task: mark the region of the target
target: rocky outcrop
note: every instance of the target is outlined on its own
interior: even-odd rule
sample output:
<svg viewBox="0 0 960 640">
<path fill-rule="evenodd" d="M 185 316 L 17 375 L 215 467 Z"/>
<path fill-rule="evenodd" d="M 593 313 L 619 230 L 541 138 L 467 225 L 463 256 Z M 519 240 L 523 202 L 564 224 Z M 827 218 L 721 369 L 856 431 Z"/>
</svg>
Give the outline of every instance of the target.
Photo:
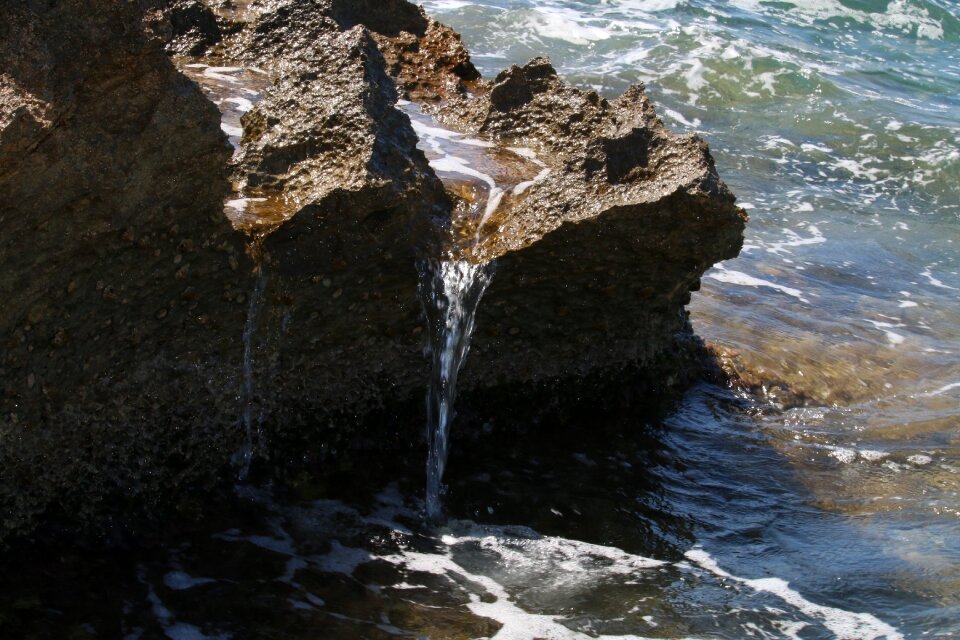
<svg viewBox="0 0 960 640">
<path fill-rule="evenodd" d="M 332 26 L 341 31 L 349 31 L 359 26 L 374 39 L 387 64 L 386 70 L 396 81 L 403 96 L 416 100 L 435 101 L 454 95 L 461 95 L 481 77 L 457 33 L 449 27 L 429 18 L 422 9 L 405 0 L 299 0 L 283 0 L 272 4 L 258 16 L 253 27 L 226 42 L 222 53 L 226 58 L 253 60 L 262 65 L 265 59 L 282 60 L 301 59 L 321 50 L 316 42 L 327 37 Z"/>
<path fill-rule="evenodd" d="M 262 102 L 243 118 L 243 137 L 236 178 L 242 192 L 280 193 L 296 209 L 307 204 L 328 216 L 364 218 L 376 214 L 380 225 L 392 226 L 403 244 L 411 245 L 429 238 L 433 228 L 442 229 L 443 224 L 425 225 L 432 218 L 442 221 L 450 207 L 442 185 L 430 169 L 423 154 L 416 149 L 417 138 L 407 119 L 396 108 L 396 85 L 385 70 L 385 62 L 370 32 L 359 25 L 342 31 L 334 21 L 312 12 L 300 17 L 305 5 L 293 2 L 265 15 L 251 43 L 258 59 L 275 60 L 281 71 Z M 291 49 L 284 35 L 302 18 L 309 26 L 310 38 Z"/>
<path fill-rule="evenodd" d="M 613 386 L 633 389 L 633 396 L 668 395 L 697 375 L 701 353 L 683 311 L 703 272 L 715 262 L 738 254 L 746 215 L 718 177 L 705 142 L 694 136 L 675 136 L 664 127 L 641 87 L 633 88 L 614 102 L 567 85 L 544 58 L 504 72 L 492 83 L 465 81 L 452 66 L 427 75 L 433 86 L 453 87 L 442 106 L 422 100 L 446 126 L 504 147 L 533 148 L 548 171 L 519 194 L 511 194 L 479 233 L 480 243 L 457 243 L 458 223 L 454 212 L 445 248 L 476 262 L 496 261 L 497 274 L 479 310 L 473 350 L 461 377 L 460 430 L 501 422 L 516 426 L 519 407 L 535 394 L 539 402 L 608 402 L 622 395 Z M 413 171 L 390 170 L 392 190 L 369 201 L 339 205 L 320 192 L 303 196 L 304 208 L 261 241 L 270 284 L 260 319 L 257 408 L 263 431 L 303 452 L 305 433 L 335 450 L 391 447 L 389 438 L 418 441 L 424 381 L 428 373 L 413 261 L 424 255 L 399 219 L 423 220 L 428 211 L 392 194 L 418 194 L 428 203 L 437 202 L 429 175 L 408 136 L 391 147 L 415 160 Z M 346 19 L 335 3 L 319 2 L 302 16 L 303 3 L 280 4 L 281 10 L 265 14 L 246 41 L 247 57 L 272 59 L 295 70 L 314 65 L 309 81 L 288 86 L 286 79 L 245 120 L 245 157 L 257 153 L 259 133 L 271 117 L 278 132 L 289 122 L 334 122 L 322 135 L 335 135 L 341 121 L 292 115 L 294 93 L 308 106 L 311 93 L 327 96 L 325 68 L 349 76 L 322 51 L 340 51 L 344 40 L 359 48 L 376 41 L 399 88 L 421 68 L 390 52 L 391 43 L 427 38 L 432 25 L 412 10 L 386 19 L 357 2 Z M 333 167 L 334 182 L 348 183 L 340 172 L 362 177 L 365 170 L 322 156 L 323 145 L 313 144 L 315 167 Z M 382 96 L 393 131 L 410 131 L 387 93 Z M 366 416 L 380 427 L 358 429 Z M 337 416 L 319 425 L 316 416 Z M 406 176 L 427 176 L 411 184 Z M 319 104 L 310 112 L 329 113 Z M 387 84 L 382 78 L 365 89 Z M 319 41 L 321 52 L 308 49 Z"/>
<path fill-rule="evenodd" d="M 479 312 L 474 354 L 461 381 L 467 388 L 487 386 L 494 379 L 508 387 L 530 381 L 583 376 L 637 366 L 650 368 L 649 387 L 667 389 L 692 369 L 686 344 L 690 336 L 684 309 L 706 268 L 739 253 L 746 216 L 718 176 L 706 143 L 696 136 L 674 136 L 660 121 L 642 87 L 634 87 L 613 102 L 565 84 L 546 59 L 535 59 L 522 68 L 514 67 L 500 74 L 484 95 L 449 103 L 440 110 L 440 118 L 460 129 L 497 140 L 501 144 L 536 148 L 551 172 L 500 209 L 479 233 L 481 241 L 465 250 L 472 260 L 496 260 L 498 273 Z M 653 364 L 667 362 L 665 370 Z"/>
<path fill-rule="evenodd" d="M 235 398 L 241 351 L 236 332 L 243 323 L 249 273 L 242 245 L 222 215 L 222 202 L 229 189 L 226 166 L 231 150 L 219 128 L 219 113 L 194 84 L 177 72 L 161 49 L 136 28 L 141 13 L 128 4 L 104 0 L 67 0 L 55 3 L 16 1 L 6 4 L 0 30 L 0 246 L 0 436 L 0 537 L 28 528 L 42 513 L 68 524 L 122 511 L 143 512 L 161 496 L 175 500 L 190 488 L 216 480 L 223 466 L 219 452 L 236 447 Z"/>
<path fill-rule="evenodd" d="M 702 139 L 672 135 L 661 123 L 641 87 L 611 101 L 565 84 L 544 58 L 506 71 L 490 83 L 481 80 L 457 34 L 405 1 L 275 0 L 237 18 L 196 0 L 144 0 L 136 6 L 104 0 L 68 0 L 48 9 L 17 0 L 0 30 L 0 201 L 8 204 L 0 217 L 0 291 L 8 302 L 0 314 L 3 403 L 0 407 L 0 503 L 9 515 L 0 537 L 24 530 L 41 517 L 73 524 L 126 510 L 148 512 L 155 504 L 184 504 L 190 489 L 223 480 L 235 454 L 250 445 L 262 471 L 281 476 L 333 459 L 341 467 L 419 445 L 428 372 L 416 263 L 449 254 L 475 262 L 495 261 L 496 275 L 480 307 L 471 355 L 461 376 L 459 429 L 535 424 L 539 408 L 611 402 L 624 388 L 648 397 L 680 389 L 697 371 L 698 349 L 683 309 L 705 268 L 739 251 L 745 217 L 720 179 Z M 456 136 L 473 136 L 481 146 L 536 156 L 537 169 L 482 223 L 466 214 L 477 189 L 440 180 L 421 149 L 411 119 L 397 107 L 400 96 L 420 103 Z M 254 65 L 268 71 L 273 84 L 242 119 L 243 136 L 234 156 L 219 127 L 217 109 L 164 57 L 163 48 L 177 56 L 205 51 L 212 66 Z M 224 214 L 224 198 L 278 201 L 282 215 L 234 231 Z"/>
</svg>

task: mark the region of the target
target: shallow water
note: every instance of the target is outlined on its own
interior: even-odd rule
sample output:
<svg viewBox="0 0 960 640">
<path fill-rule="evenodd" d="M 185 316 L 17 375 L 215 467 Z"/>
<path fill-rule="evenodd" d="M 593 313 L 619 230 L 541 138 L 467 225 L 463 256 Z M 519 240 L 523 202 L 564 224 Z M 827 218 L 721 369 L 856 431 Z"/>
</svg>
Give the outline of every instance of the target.
<svg viewBox="0 0 960 640">
<path fill-rule="evenodd" d="M 449 523 L 439 528 L 422 524 L 422 476 L 416 469 L 358 487 L 346 483 L 323 501 L 243 488 L 228 513 L 159 552 L 131 552 L 114 559 L 52 560 L 61 588 L 46 587 L 43 616 L 29 602 L 19 609 L 25 627 L 113 637 L 534 638 L 636 637 L 677 638 L 960 638 L 960 306 L 960 11 L 955 3 L 906 0 L 685 1 L 681 0 L 427 0 L 427 11 L 461 31 L 485 76 L 546 53 L 568 80 L 613 97 L 633 82 L 644 81 L 661 117 L 675 130 L 701 133 L 710 141 L 720 173 L 752 215 L 743 254 L 709 272 L 691 306 L 697 333 L 738 354 L 742 366 L 763 381 L 757 397 L 700 384 L 662 424 L 645 424 L 627 414 L 591 425 L 589 439 L 576 431 L 484 451 L 458 449 L 454 426 L 447 476 Z M 506 192 L 514 188 L 483 163 L 485 147 L 446 141 L 432 161 L 454 154 Z M 538 174 L 521 152 L 500 160 L 524 164 L 525 180 Z M 481 193 L 471 217 L 482 219 L 490 193 Z M 445 140 L 420 120 L 422 142 Z"/>
<path fill-rule="evenodd" d="M 787 2 L 686 2 L 681 0 L 436 2 L 426 1 L 428 11 L 461 31 L 485 74 L 546 52 L 567 79 L 613 97 L 634 81 L 644 81 L 660 115 L 676 130 L 702 133 L 711 143 L 720 173 L 752 215 L 742 256 L 710 271 L 691 307 L 697 333 L 738 354 L 744 367 L 773 382 L 741 412 L 728 410 L 729 399 L 717 398 L 708 412 L 695 391 L 669 423 L 670 432 L 743 430 L 752 454 L 741 459 L 746 471 L 683 490 L 666 503 L 689 505 L 693 539 L 733 574 L 781 578 L 816 603 L 844 600 L 893 624 L 906 636 L 960 636 L 960 305 L 960 184 L 960 10 L 951 2 L 798 0 Z M 722 446 L 712 456 L 698 446 L 694 474 L 725 463 Z M 790 406 L 798 393 L 806 406 Z"/>
</svg>

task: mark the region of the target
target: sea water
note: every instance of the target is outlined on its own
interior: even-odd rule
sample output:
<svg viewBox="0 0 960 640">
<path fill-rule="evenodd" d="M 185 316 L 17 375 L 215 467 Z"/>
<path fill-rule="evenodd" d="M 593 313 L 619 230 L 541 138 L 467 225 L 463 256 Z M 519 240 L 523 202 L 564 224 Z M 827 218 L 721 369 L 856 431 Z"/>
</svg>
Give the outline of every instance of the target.
<svg viewBox="0 0 960 640">
<path fill-rule="evenodd" d="M 545 53 L 569 82 L 613 98 L 631 83 L 644 82 L 662 119 L 677 132 L 702 134 L 711 144 L 719 172 L 751 215 L 742 255 L 709 271 L 691 306 L 696 332 L 737 355 L 745 367 L 773 383 L 759 386 L 758 395 L 737 400 L 703 389 L 693 391 L 666 426 L 675 445 L 666 462 L 683 467 L 664 501 L 666 510 L 683 512 L 692 525 L 691 538 L 725 571 L 786 582 L 810 601 L 873 612 L 908 636 L 960 636 L 960 221 L 960 8 L 954 2 L 914 0 L 792 0 L 787 2 L 651 0 L 540 1 L 502 0 L 471 2 L 427 0 L 427 11 L 460 31 L 484 75 Z M 777 632 L 741 629 L 739 635 L 821 637 L 783 627 Z"/>
</svg>

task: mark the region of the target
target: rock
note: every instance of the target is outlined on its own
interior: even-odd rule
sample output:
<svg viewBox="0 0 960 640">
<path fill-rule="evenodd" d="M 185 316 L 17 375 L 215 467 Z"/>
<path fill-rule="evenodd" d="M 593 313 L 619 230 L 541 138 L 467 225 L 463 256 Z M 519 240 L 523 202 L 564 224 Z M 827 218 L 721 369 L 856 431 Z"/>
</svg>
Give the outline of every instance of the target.
<svg viewBox="0 0 960 640">
<path fill-rule="evenodd" d="M 459 131 L 510 146 L 534 148 L 550 172 L 518 197 L 509 197 L 482 232 L 483 242 L 459 249 L 470 261 L 496 261 L 497 273 L 479 310 L 474 349 L 462 374 L 459 431 L 477 433 L 480 422 L 516 423 L 537 413 L 527 400 L 535 394 L 542 408 L 564 402 L 612 402 L 622 388 L 632 388 L 634 397 L 666 396 L 683 388 L 698 374 L 703 353 L 691 331 L 684 307 L 707 267 L 738 254 L 746 217 L 718 177 L 706 143 L 694 136 L 675 136 L 664 127 L 640 86 L 612 102 L 564 83 L 545 58 L 503 72 L 493 83 L 467 83 L 448 69 L 439 74 L 446 79 L 422 87 L 457 86 L 435 110 L 440 120 Z M 255 376 L 263 390 L 256 398 L 264 429 L 283 443 L 273 452 L 287 468 L 294 462 L 280 451 L 303 452 L 312 440 L 338 451 L 391 448 L 416 440 L 422 419 L 419 404 L 427 374 L 414 262 L 420 255 L 409 223 L 423 220 L 428 211 L 415 203 L 426 194 L 434 213 L 446 211 L 407 131 L 406 118 L 390 107 L 379 120 L 394 119 L 391 147 L 399 158 L 414 158 L 413 182 L 393 178 L 391 190 L 341 205 L 342 191 L 301 189 L 280 173 L 276 183 L 306 206 L 261 240 L 269 283 Z M 246 118 L 241 176 L 249 165 L 248 184 L 271 185 L 275 174 L 257 175 L 263 123 L 272 120 L 275 133 L 284 134 L 285 122 L 294 124 L 285 146 L 319 135 L 362 139 L 379 118 L 331 119 L 329 102 L 342 114 L 360 97 L 335 79 L 361 77 L 369 95 L 392 105 L 390 94 L 371 91 L 388 83 L 370 69 L 383 64 L 370 46 L 376 41 L 393 76 L 400 85 L 419 68 L 390 50 L 401 40 L 422 42 L 432 24 L 411 11 L 387 22 L 392 31 L 366 16 L 363 2 L 345 19 L 334 3 L 317 1 L 309 12 L 302 3 L 282 3 L 254 26 L 245 44 L 284 72 L 274 93 Z M 273 164 L 309 185 L 322 183 L 324 166 L 332 184 L 347 184 L 372 164 L 317 154 L 304 168 L 288 158 Z M 407 93 L 433 105 L 440 94 Z M 376 202 L 386 200 L 391 205 L 378 212 Z M 398 175 L 399 162 L 383 175 Z M 311 150 L 328 147 L 312 141 Z"/>
<path fill-rule="evenodd" d="M 107 0 L 66 0 L 52 4 L 16 0 L 6 4 L 0 32 L 0 290 L 5 304 L 0 312 L 0 510 L 0 539 L 29 529 L 40 519 L 66 526 L 95 522 L 101 530 L 108 522 L 103 513 L 143 514 L 162 497 L 167 503 L 221 478 L 225 450 L 232 450 L 240 437 L 234 426 L 244 311 L 222 303 L 224 292 L 249 290 L 248 275 L 230 271 L 228 258 L 242 256 L 243 246 L 222 214 L 222 200 L 229 190 L 226 164 L 231 151 L 219 126 L 219 113 L 195 85 L 177 72 L 161 48 L 139 29 L 141 13 L 135 5 Z"/>
<path fill-rule="evenodd" d="M 282 36 L 290 27 L 277 16 L 290 5 L 282 4 L 280 8 L 264 16 L 256 31 L 259 56 L 282 55 L 282 73 L 263 100 L 242 118 L 244 131 L 236 178 L 242 191 L 281 192 L 295 210 L 309 203 L 312 211 L 303 215 L 353 216 L 359 219 L 376 214 L 379 227 L 390 226 L 393 240 L 406 238 L 406 245 L 428 240 L 434 227 L 442 228 L 442 224 L 429 225 L 431 218 L 443 220 L 450 205 L 442 185 L 430 169 L 424 154 L 416 149 L 417 139 L 408 119 L 395 108 L 397 97 L 395 84 L 386 73 L 384 61 L 369 31 L 358 25 L 342 32 L 334 21 L 313 15 L 309 41 L 292 50 L 274 45 L 290 41 Z M 280 35 L 268 29 L 280 29 Z M 300 10 L 304 5 L 293 3 Z"/>
<path fill-rule="evenodd" d="M 463 405 L 479 400 L 486 409 L 494 404 L 491 393 L 519 399 L 539 388 L 541 399 L 551 403 L 561 389 L 570 388 L 583 400 L 591 399 L 590 380 L 595 381 L 593 398 L 610 397 L 607 381 L 628 376 L 640 398 L 683 388 L 700 369 L 701 353 L 683 310 L 705 269 L 740 252 L 746 215 L 717 174 L 706 143 L 696 136 L 674 136 L 660 121 L 642 87 L 634 87 L 613 102 L 563 83 L 547 60 L 540 58 L 503 72 L 477 96 L 451 100 L 438 110 L 438 118 L 461 132 L 535 150 L 550 172 L 517 197 L 508 197 L 478 235 L 481 241 L 461 249 L 470 260 L 496 262 L 497 273 L 478 311 L 474 350 L 460 377 Z"/>
<path fill-rule="evenodd" d="M 175 0 L 171 5 L 167 13 L 171 29 L 171 39 L 166 48 L 169 54 L 199 56 L 223 39 L 223 34 L 215 14 L 208 6 L 198 0 Z"/>
<path fill-rule="evenodd" d="M 0 405 L 0 502 L 7 513 L 0 539 L 39 523 L 100 524 L 119 514 L 154 513 L 188 495 L 206 495 L 229 474 L 231 458 L 252 448 L 255 472 L 282 478 L 319 462 L 349 469 L 420 446 L 428 370 L 416 263 L 448 253 L 476 262 L 496 261 L 496 275 L 479 309 L 472 351 L 462 375 L 456 439 L 487 426 L 535 428 L 543 414 L 558 407 L 607 405 L 628 394 L 663 399 L 697 375 L 701 353 L 683 308 L 706 268 L 739 252 L 745 215 L 717 174 L 705 142 L 694 136 L 675 136 L 662 125 L 641 87 L 611 101 L 565 84 L 545 58 L 505 71 L 492 82 L 482 82 L 457 34 L 404 0 L 277 0 L 231 11 L 190 1 L 67 0 L 51 8 L 17 0 L 0 26 L 0 199 L 10 204 L 0 217 L 0 273 L 3 401 Z M 396 107 L 400 95 L 419 102 L 442 123 L 505 149 L 525 146 L 542 161 L 542 173 L 509 195 L 481 228 L 463 216 L 478 191 L 469 183 L 443 184 L 426 160 L 408 115 Z M 163 47 L 178 55 L 207 51 L 209 63 L 257 65 L 269 73 L 273 84 L 244 117 L 240 151 L 232 158 L 214 106 L 164 58 Z M 234 232 L 223 211 L 229 175 L 238 195 L 264 197 L 283 214 Z"/>
<path fill-rule="evenodd" d="M 452 28 L 428 18 L 422 9 L 405 0 L 282 0 L 272 4 L 255 20 L 255 24 L 225 46 L 225 58 L 251 60 L 262 66 L 266 60 L 304 59 L 308 52 L 319 52 L 318 41 L 327 38 L 332 26 L 341 31 L 349 31 L 357 26 L 366 29 L 375 41 L 387 63 L 387 70 L 396 81 L 405 98 L 436 101 L 452 95 L 462 95 L 481 78 L 459 36 Z"/>
<path fill-rule="evenodd" d="M 377 41 L 388 63 L 388 70 L 397 80 L 406 98 L 417 101 L 435 102 L 454 96 L 462 96 L 482 78 L 474 66 L 458 34 L 449 27 L 429 18 L 422 33 L 406 31 L 394 35 L 376 34 Z"/>
</svg>

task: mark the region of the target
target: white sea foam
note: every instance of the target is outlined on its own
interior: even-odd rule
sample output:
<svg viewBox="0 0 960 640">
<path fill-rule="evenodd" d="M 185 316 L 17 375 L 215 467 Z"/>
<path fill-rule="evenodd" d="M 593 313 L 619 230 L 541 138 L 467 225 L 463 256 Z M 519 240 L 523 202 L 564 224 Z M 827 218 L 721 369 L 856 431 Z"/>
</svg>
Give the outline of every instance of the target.
<svg viewBox="0 0 960 640">
<path fill-rule="evenodd" d="M 839 0 L 792 0 L 783 14 L 784 19 L 804 24 L 811 24 L 816 21 L 828 24 L 831 19 L 848 18 L 864 24 L 870 25 L 877 29 L 886 29 L 909 33 L 915 33 L 917 37 L 929 39 L 943 39 L 944 31 L 942 23 L 931 16 L 926 8 L 917 6 L 907 0 L 892 0 L 883 12 L 871 12 L 858 10 L 844 4 Z M 760 0 L 731 0 L 731 4 L 745 10 L 760 13 L 770 13 L 782 11 L 771 7 Z"/>
<path fill-rule="evenodd" d="M 232 199 L 225 202 L 224 207 L 232 209 L 240 213 L 245 212 L 251 202 L 263 202 L 267 200 L 267 198 L 257 197 L 239 197 L 241 198 Z"/>
<path fill-rule="evenodd" d="M 569 8 L 553 6 L 545 6 L 530 10 L 526 16 L 526 23 L 535 33 L 544 38 L 564 40 L 572 44 L 582 46 L 610 38 L 611 34 L 606 28 L 589 25 L 586 16 L 575 10 Z"/>
<path fill-rule="evenodd" d="M 550 168 L 544 168 L 531 180 L 525 181 L 518 184 L 513 188 L 512 193 L 515 196 L 521 195 L 529 188 L 541 182 L 548 177 L 551 172 Z"/>
<path fill-rule="evenodd" d="M 643 14 L 665 11 L 676 8 L 685 2 L 681 0 L 618 0 L 611 3 L 616 9 L 629 13 L 633 12 Z"/>
<path fill-rule="evenodd" d="M 608 636 L 583 633 L 564 625 L 565 617 L 560 614 L 533 613 L 523 609 L 503 585 L 505 580 L 516 583 L 521 575 L 528 581 L 537 580 L 538 588 L 571 588 L 584 589 L 597 580 L 612 574 L 629 574 L 658 568 L 666 563 L 624 552 L 619 549 L 548 536 L 540 536 L 531 530 L 520 527 L 495 527 L 460 521 L 450 523 L 450 532 L 440 538 L 444 546 L 439 553 L 404 552 L 380 557 L 408 571 L 422 572 L 445 577 L 455 583 L 465 579 L 481 587 L 486 593 L 485 599 L 472 592 L 467 607 L 476 615 L 493 619 L 503 625 L 492 640 L 526 640 L 537 637 L 565 640 L 629 638 L 641 639 L 635 635 Z M 494 562 L 500 579 L 467 568 L 455 558 L 472 550 L 479 554 L 474 558 Z"/>
<path fill-rule="evenodd" d="M 236 105 L 237 110 L 244 113 L 248 112 L 253 109 L 254 103 L 247 98 L 239 97 L 229 97 L 224 99 L 224 102 L 232 103 Z"/>
<path fill-rule="evenodd" d="M 855 613 L 840 609 L 816 604 L 806 599 L 798 592 L 789 587 L 789 583 L 779 578 L 746 579 L 735 576 L 722 569 L 714 559 L 703 549 L 696 548 L 686 552 L 685 556 L 697 565 L 719 577 L 748 586 L 756 591 L 771 593 L 806 615 L 818 620 L 839 640 L 902 640 L 903 636 L 892 626 L 867 613 Z"/>
<path fill-rule="evenodd" d="M 840 462 L 846 464 L 853 463 L 856 459 L 857 454 L 856 450 L 842 447 L 831 447 L 830 456 L 834 457 Z"/>
<path fill-rule="evenodd" d="M 814 604 L 779 578 L 744 579 L 722 570 L 706 551 L 697 547 L 686 554 L 687 561 L 671 563 L 628 552 L 618 548 L 553 536 L 545 536 L 525 526 L 499 526 L 454 519 L 436 533 L 427 552 L 406 542 L 413 534 L 394 518 L 416 518 L 416 510 L 405 505 L 395 485 L 377 496 L 375 509 L 366 516 L 336 501 L 317 501 L 293 518 L 299 529 L 309 523 L 335 535 L 376 527 L 378 538 L 397 541 L 390 550 L 379 552 L 350 547 L 332 539 L 327 553 L 317 556 L 299 556 L 289 534 L 280 527 L 281 517 L 274 523 L 271 535 L 248 536 L 234 529 L 215 536 L 223 540 L 252 543 L 293 560 L 298 567 L 352 576 L 360 566 L 369 562 L 390 563 L 406 578 L 391 584 L 366 586 L 375 593 L 387 588 L 403 591 L 439 588 L 434 581 L 419 580 L 417 574 L 434 575 L 468 597 L 467 608 L 475 615 L 492 619 L 503 625 L 491 640 L 528 640 L 533 637 L 569 640 L 641 638 L 635 635 L 608 636 L 577 629 L 581 618 L 562 606 L 550 610 L 551 592 L 565 602 L 586 597 L 598 586 L 610 584 L 630 585 L 665 572 L 687 573 L 695 570 L 691 562 L 721 579 L 718 587 L 731 580 L 755 591 L 779 598 L 785 606 L 763 605 L 771 625 L 786 635 L 810 626 L 813 619 L 839 639 L 900 640 L 897 630 L 870 615 Z M 281 578 L 299 590 L 296 608 L 325 607 L 327 614 L 360 624 L 382 624 L 396 631 L 386 616 L 380 622 L 351 618 L 330 609 L 328 604 L 292 581 L 292 574 Z M 164 607 L 151 588 L 157 614 L 166 629 L 174 624 L 174 614 Z M 532 588 L 539 604 L 531 611 L 523 593 Z M 639 599 L 630 614 L 644 614 L 644 599 Z M 649 614 L 641 617 L 651 628 L 658 625 Z"/>
<path fill-rule="evenodd" d="M 697 128 L 701 126 L 702 122 L 696 117 L 692 122 L 686 118 L 681 114 L 671 109 L 664 109 L 662 113 L 672 119 L 690 128 Z"/>
<path fill-rule="evenodd" d="M 460 133 L 450 130 L 425 124 L 415 119 L 411 119 L 411 124 L 418 137 L 424 138 L 441 140 L 478 147 L 491 148 L 495 147 L 494 143 L 467 137 Z"/>
<path fill-rule="evenodd" d="M 804 229 L 811 235 L 808 237 L 804 237 L 791 229 L 787 228 L 783 229 L 786 240 L 767 244 L 766 249 L 767 253 L 777 254 L 790 253 L 789 248 L 813 245 L 825 243 L 827 240 L 817 225 L 809 225 Z M 809 209 L 812 210 L 812 204 Z"/>
<path fill-rule="evenodd" d="M 722 265 L 718 265 L 713 269 L 706 273 L 704 277 L 719 281 L 724 283 L 750 287 L 758 287 L 769 288 L 780 292 L 806 303 L 810 301 L 803 297 L 802 291 L 766 280 L 754 277 L 739 271 L 731 270 Z"/>
<path fill-rule="evenodd" d="M 957 288 L 947 285 L 937 278 L 933 276 L 931 269 L 933 267 L 929 266 L 920 274 L 923 276 L 929 281 L 931 285 L 940 288 L 952 290 L 957 290 Z"/>
<path fill-rule="evenodd" d="M 358 566 L 371 561 L 376 558 L 371 553 L 365 550 L 345 546 L 335 540 L 331 542 L 330 551 L 318 560 L 319 568 L 325 571 L 335 573 L 340 573 L 351 576 Z"/>
<path fill-rule="evenodd" d="M 949 384 L 945 385 L 933 391 L 923 394 L 924 396 L 928 397 L 940 395 L 947 393 L 952 390 L 960 387 L 960 382 L 956 382 Z"/>
<path fill-rule="evenodd" d="M 450 155 L 431 160 L 430 164 L 433 169 L 438 172 L 453 173 L 476 178 L 480 180 L 489 186 L 491 190 L 496 188 L 496 182 L 491 176 L 475 169 L 469 165 L 468 161 L 462 158 Z"/>
<path fill-rule="evenodd" d="M 240 84 L 241 80 L 233 75 L 231 75 L 243 70 L 239 67 L 208 67 L 203 69 L 203 75 L 208 78 L 232 85 Z"/>
<path fill-rule="evenodd" d="M 421 4 L 423 4 L 431 14 L 453 11 L 466 7 L 475 5 L 477 3 L 460 0 L 427 0 Z"/>
<path fill-rule="evenodd" d="M 859 457 L 869 462 L 875 462 L 883 459 L 889 455 L 885 452 L 879 451 L 877 450 L 863 449 L 858 451 Z"/>
<path fill-rule="evenodd" d="M 243 133 L 242 128 L 230 125 L 222 122 L 220 126 L 223 131 L 229 136 L 236 137 L 241 137 Z"/>
<path fill-rule="evenodd" d="M 171 640 L 227 640 L 230 636 L 225 634 L 213 636 L 204 634 L 198 627 L 190 624 L 175 621 L 173 612 L 165 606 L 152 585 L 147 584 L 141 571 L 140 581 L 148 586 L 147 599 L 151 606 L 151 610 L 157 621 L 163 629 L 164 634 Z"/>
<path fill-rule="evenodd" d="M 906 340 L 904 336 L 891 330 L 891 329 L 906 326 L 901 323 L 895 324 L 883 321 L 878 321 L 869 319 L 865 319 L 866 322 L 872 325 L 876 328 L 884 331 L 885 336 L 889 343 L 895 346 L 903 343 Z"/>
<path fill-rule="evenodd" d="M 164 577 L 164 584 L 169 588 L 175 590 L 186 590 L 198 586 L 214 582 L 214 580 L 207 578 L 199 578 L 193 577 L 181 571 L 170 571 Z"/>
</svg>

